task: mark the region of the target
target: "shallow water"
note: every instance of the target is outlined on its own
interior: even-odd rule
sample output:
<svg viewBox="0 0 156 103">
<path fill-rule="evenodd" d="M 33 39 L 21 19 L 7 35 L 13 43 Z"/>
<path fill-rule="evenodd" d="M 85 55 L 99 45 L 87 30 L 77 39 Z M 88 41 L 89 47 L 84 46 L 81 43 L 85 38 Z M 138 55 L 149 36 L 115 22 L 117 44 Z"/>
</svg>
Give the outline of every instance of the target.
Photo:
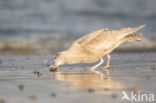
<svg viewBox="0 0 156 103">
<path fill-rule="evenodd" d="M 34 102 L 41 103 L 45 102 L 48 103 L 52 102 L 57 103 L 67 103 L 71 102 L 82 103 L 115 103 L 121 103 L 122 91 L 125 91 L 129 96 L 132 91 L 135 93 L 141 92 L 142 93 L 152 93 L 156 94 L 156 86 L 155 88 L 156 82 L 156 53 L 131 53 L 127 54 L 112 54 L 110 70 L 111 76 L 110 78 L 106 78 L 106 74 L 102 67 L 97 68 L 97 71 L 104 74 L 105 77 L 88 71 L 88 68 L 94 64 L 81 65 L 83 64 L 61 66 L 56 72 L 49 72 L 48 67 L 51 63 L 53 56 L 0 56 L 0 101 L 4 101 L 7 103 L 18 103 L 25 102 L 23 103 Z M 127 103 L 129 101 L 123 100 Z"/>
</svg>

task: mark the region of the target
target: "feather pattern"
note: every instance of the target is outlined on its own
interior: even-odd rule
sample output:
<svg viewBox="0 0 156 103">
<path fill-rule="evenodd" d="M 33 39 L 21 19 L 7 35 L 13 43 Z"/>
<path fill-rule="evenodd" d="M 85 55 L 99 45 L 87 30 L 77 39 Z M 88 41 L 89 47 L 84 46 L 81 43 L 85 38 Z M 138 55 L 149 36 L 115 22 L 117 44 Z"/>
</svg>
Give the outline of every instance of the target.
<svg viewBox="0 0 156 103">
<path fill-rule="evenodd" d="M 144 25 L 139 26 L 134 28 L 130 28 L 130 27 L 117 30 L 102 29 L 97 31 L 92 32 L 82 37 L 73 43 L 75 45 L 71 47 L 72 49 L 76 45 L 83 49 L 84 50 L 94 54 L 98 55 L 98 57 L 104 56 L 105 55 L 109 53 L 119 45 L 124 42 L 126 42 L 126 39 L 123 37 L 126 37 L 128 35 L 133 35 L 133 33 L 142 28 L 146 26 Z M 125 40 L 122 39 L 124 38 Z"/>
<path fill-rule="evenodd" d="M 57 53 L 55 60 L 55 64 L 60 65 L 67 64 L 84 63 L 90 63 L 95 62 L 104 56 L 108 55 L 109 54 L 116 48 L 121 44 L 126 42 L 133 41 L 141 40 L 141 34 L 135 34 L 134 32 L 138 31 L 139 30 L 144 27 L 146 26 L 144 25 L 142 25 L 134 28 L 130 28 L 130 27 L 117 30 L 102 29 L 97 31 L 92 32 L 80 38 L 74 42 L 70 48 L 66 50 L 59 53 Z"/>
</svg>

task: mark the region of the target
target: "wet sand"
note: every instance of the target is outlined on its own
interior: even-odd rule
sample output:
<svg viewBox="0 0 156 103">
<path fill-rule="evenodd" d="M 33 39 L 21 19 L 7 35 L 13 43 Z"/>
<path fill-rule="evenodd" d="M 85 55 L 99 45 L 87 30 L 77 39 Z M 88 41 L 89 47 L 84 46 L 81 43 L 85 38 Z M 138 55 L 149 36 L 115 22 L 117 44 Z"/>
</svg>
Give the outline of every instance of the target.
<svg viewBox="0 0 156 103">
<path fill-rule="evenodd" d="M 52 62 L 53 55 L 43 56 L 0 56 L 0 103 L 29 103 L 33 102 L 40 103 L 96 103 L 128 103 L 128 101 L 121 101 L 122 91 L 124 91 L 129 94 L 132 91 L 136 93 L 140 92 L 143 93 L 152 93 L 156 95 L 156 53 L 147 53 L 124 53 L 126 54 L 116 53 L 112 54 L 111 62 L 110 67 L 111 78 L 105 78 L 100 75 L 89 72 L 91 71 L 86 70 L 94 64 L 85 64 L 68 65 L 62 66 L 55 72 L 49 72 L 49 65 L 51 65 L 53 61 Z M 101 66 L 96 70 L 106 75 Z"/>
</svg>

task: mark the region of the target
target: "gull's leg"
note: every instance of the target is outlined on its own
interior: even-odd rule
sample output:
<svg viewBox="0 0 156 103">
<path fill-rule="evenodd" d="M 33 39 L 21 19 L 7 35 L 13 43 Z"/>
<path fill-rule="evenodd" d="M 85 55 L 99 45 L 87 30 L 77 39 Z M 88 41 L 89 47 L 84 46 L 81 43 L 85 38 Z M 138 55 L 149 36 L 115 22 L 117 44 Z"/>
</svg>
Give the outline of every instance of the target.
<svg viewBox="0 0 156 103">
<path fill-rule="evenodd" d="M 105 68 L 104 66 L 105 69 L 109 69 L 110 56 L 111 55 L 107 55 L 107 60 Z"/>
<path fill-rule="evenodd" d="M 89 69 L 94 72 L 97 67 L 101 65 L 104 61 L 101 57 L 100 59 L 100 63 L 99 63 L 94 66 Z"/>
<path fill-rule="evenodd" d="M 107 59 L 106 66 L 104 68 L 107 74 L 107 76 L 110 76 L 109 65 L 110 59 L 110 55 L 107 55 Z"/>
</svg>

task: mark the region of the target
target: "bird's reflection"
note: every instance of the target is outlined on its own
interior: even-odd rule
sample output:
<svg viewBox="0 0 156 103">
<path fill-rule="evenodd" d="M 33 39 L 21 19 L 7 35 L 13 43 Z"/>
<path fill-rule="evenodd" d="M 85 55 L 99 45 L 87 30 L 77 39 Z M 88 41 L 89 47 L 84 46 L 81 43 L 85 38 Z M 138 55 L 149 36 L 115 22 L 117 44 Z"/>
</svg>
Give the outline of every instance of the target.
<svg viewBox="0 0 156 103">
<path fill-rule="evenodd" d="M 57 80 L 63 81 L 67 81 L 71 83 L 72 86 L 83 88 L 88 88 L 99 89 L 101 90 L 102 89 L 104 94 L 112 94 L 111 91 L 113 90 L 117 90 L 121 91 L 119 90 L 124 89 L 125 86 L 121 83 L 111 79 L 112 78 L 102 79 L 101 75 L 103 74 L 98 71 L 98 73 L 97 74 L 88 72 L 83 73 L 85 72 L 55 72 L 54 77 Z M 110 90 L 108 91 L 103 91 L 105 90 Z M 100 92 L 102 91 L 98 91 Z M 100 75 L 97 75 L 98 74 Z"/>
</svg>

